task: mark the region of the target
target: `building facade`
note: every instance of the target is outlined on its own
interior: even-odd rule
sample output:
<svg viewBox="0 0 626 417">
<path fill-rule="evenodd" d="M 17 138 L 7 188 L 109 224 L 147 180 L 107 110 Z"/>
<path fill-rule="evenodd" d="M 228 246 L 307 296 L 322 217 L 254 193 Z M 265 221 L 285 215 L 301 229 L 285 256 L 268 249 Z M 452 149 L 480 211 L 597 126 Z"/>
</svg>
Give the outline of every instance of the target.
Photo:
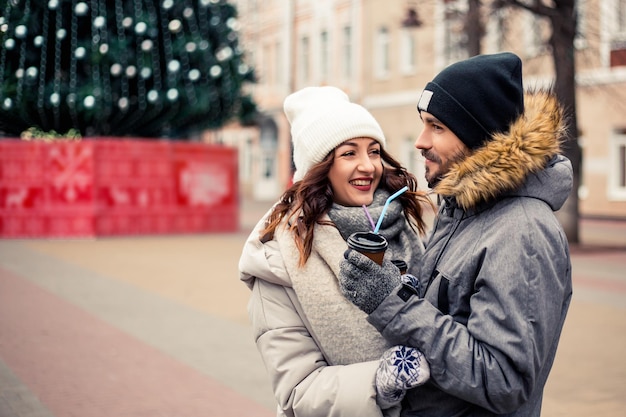
<svg viewBox="0 0 626 417">
<path fill-rule="evenodd" d="M 290 93 L 309 85 L 334 85 L 346 91 L 352 100 L 368 108 L 381 124 L 386 134 L 389 150 L 423 182 L 423 163 L 413 145 L 422 127 L 416 108 L 421 89 L 434 75 L 448 64 L 467 57 L 468 36 L 464 24 L 469 5 L 467 0 L 386 1 L 376 0 L 236 0 L 241 28 L 240 37 L 249 64 L 256 68 L 259 82 L 250 88 L 263 114 L 256 128 L 241 128 L 233 125 L 207 135 L 207 140 L 227 143 L 240 149 L 240 178 L 242 194 L 260 200 L 275 200 L 290 183 L 293 170 L 289 126 L 282 110 L 283 99 Z M 577 86 L 577 113 L 583 159 L 580 192 L 580 215 L 592 217 L 626 218 L 626 0 L 592 0 L 579 3 L 579 26 L 576 44 Z M 550 32 L 549 23 L 526 11 L 515 9 L 493 11 L 483 5 L 484 35 L 481 42 L 482 54 L 507 50 L 517 53 L 523 60 L 526 87 L 549 85 L 555 79 L 551 52 L 545 45 Z"/>
</svg>

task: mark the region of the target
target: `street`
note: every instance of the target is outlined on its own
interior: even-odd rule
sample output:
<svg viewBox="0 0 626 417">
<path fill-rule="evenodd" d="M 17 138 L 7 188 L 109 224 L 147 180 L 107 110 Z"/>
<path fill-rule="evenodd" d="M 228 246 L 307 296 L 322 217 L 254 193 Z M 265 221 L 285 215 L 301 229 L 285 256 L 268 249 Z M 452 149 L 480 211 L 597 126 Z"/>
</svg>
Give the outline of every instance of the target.
<svg viewBox="0 0 626 417">
<path fill-rule="evenodd" d="M 145 236 L 75 240 L 0 240 L 0 417 L 185 416 L 194 417 L 273 416 L 274 403 L 263 365 L 252 340 L 246 310 L 249 289 L 238 280 L 237 263 L 242 245 L 251 227 L 270 205 L 262 203 L 244 203 L 241 212 L 241 229 L 238 233 L 166 236 Z M 586 221 L 582 229 L 582 244 L 572 248 L 574 279 L 574 297 L 562 336 L 556 362 L 545 390 L 543 417 L 622 417 L 626 408 L 626 360 L 622 359 L 626 344 L 626 222 Z"/>
</svg>

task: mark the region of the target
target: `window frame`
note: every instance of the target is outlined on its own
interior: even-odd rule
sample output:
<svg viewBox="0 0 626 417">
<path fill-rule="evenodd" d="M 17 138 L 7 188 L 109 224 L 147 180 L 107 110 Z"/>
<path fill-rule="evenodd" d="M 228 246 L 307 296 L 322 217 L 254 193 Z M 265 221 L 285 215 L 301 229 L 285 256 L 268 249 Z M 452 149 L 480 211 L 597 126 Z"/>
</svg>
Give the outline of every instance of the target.
<svg viewBox="0 0 626 417">
<path fill-rule="evenodd" d="M 615 131 L 609 141 L 609 152 L 610 158 L 608 180 L 608 185 L 609 189 L 608 196 L 609 200 L 618 201 L 626 201 L 626 129 L 619 131 Z"/>
</svg>

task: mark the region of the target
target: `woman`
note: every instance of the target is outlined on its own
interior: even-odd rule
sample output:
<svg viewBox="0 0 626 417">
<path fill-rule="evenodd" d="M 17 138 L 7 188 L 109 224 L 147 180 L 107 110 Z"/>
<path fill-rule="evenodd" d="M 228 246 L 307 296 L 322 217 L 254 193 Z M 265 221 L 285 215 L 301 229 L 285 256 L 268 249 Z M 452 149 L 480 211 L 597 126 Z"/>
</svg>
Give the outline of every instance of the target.
<svg viewBox="0 0 626 417">
<path fill-rule="evenodd" d="M 378 231 L 389 243 L 385 259 L 406 261 L 409 273 L 418 266 L 423 249 L 420 237 L 425 231 L 421 203 L 431 203 L 423 192 L 418 192 L 416 179 L 384 150 L 385 138 L 380 126 L 366 109 L 350 101 L 345 93 L 335 87 L 309 87 L 287 96 L 283 107 L 291 126 L 295 166 L 294 183 L 257 225 L 244 246 L 239 265 L 240 278 L 253 290 L 248 308 L 257 345 L 269 374 L 278 405 L 278 416 L 322 417 L 335 416 L 386 416 L 397 415 L 405 389 L 421 384 L 429 377 L 429 367 L 418 351 L 388 344 L 366 320 L 366 315 L 344 298 L 339 291 L 337 280 L 340 262 L 347 247 L 346 240 L 353 232 L 371 230 L 372 224 L 363 207 L 367 206 L 369 215 L 377 222 L 388 196 L 406 186 L 409 190 L 390 202 Z"/>
</svg>

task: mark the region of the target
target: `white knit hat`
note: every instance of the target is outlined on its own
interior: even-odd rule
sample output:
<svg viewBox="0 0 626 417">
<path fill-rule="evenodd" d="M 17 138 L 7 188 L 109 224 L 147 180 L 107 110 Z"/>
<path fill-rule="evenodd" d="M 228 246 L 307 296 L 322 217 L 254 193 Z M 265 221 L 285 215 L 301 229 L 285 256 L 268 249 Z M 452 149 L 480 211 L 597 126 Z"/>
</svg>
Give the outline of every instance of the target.
<svg viewBox="0 0 626 417">
<path fill-rule="evenodd" d="M 342 143 L 350 139 L 364 137 L 375 139 L 384 147 L 385 139 L 382 129 L 372 115 L 363 107 L 355 103 L 351 103 L 346 93 L 336 87 L 324 86 L 322 87 L 306 87 L 288 96 L 284 102 L 284 110 L 291 127 L 295 167 L 294 182 L 301 180 L 312 166 L 322 161 L 329 152 Z"/>
</svg>

